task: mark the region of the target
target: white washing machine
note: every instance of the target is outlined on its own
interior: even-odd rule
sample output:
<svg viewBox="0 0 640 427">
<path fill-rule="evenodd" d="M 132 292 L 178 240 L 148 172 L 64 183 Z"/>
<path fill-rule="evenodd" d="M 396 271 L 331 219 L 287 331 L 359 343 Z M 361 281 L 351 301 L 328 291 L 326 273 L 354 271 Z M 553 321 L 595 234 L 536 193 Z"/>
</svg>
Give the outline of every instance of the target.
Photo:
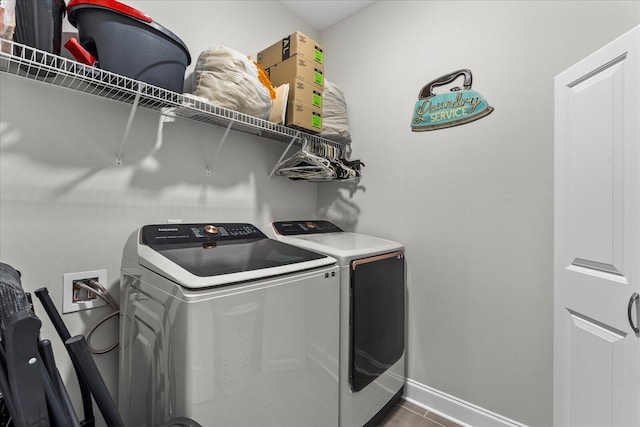
<svg viewBox="0 0 640 427">
<path fill-rule="evenodd" d="M 340 267 L 341 286 L 340 309 L 340 406 L 339 426 L 344 427 L 375 426 L 392 408 L 403 392 L 405 380 L 405 271 L 404 246 L 396 242 L 352 232 L 345 232 L 331 222 L 325 221 L 306 220 L 274 222 L 263 231 L 270 236 L 287 243 L 336 258 Z"/>
<path fill-rule="evenodd" d="M 338 425 L 339 383 L 339 268 L 333 258 L 268 238 L 252 224 L 178 224 L 146 225 L 132 234 L 123 250 L 121 284 L 119 408 L 126 426 L 260 426 L 325 427 Z"/>
</svg>

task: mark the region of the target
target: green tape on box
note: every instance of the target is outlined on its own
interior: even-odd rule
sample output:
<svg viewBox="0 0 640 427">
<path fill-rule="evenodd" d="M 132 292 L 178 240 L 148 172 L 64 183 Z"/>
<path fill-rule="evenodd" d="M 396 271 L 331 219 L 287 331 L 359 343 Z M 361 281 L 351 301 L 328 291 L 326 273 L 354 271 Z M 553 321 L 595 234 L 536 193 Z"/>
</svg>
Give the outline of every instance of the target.
<svg viewBox="0 0 640 427">
<path fill-rule="evenodd" d="M 323 62 L 323 52 L 320 50 L 316 48 L 314 51 L 314 60 L 319 63 L 322 64 Z"/>
<path fill-rule="evenodd" d="M 322 97 L 322 95 L 314 91 L 313 95 L 312 96 L 312 104 L 317 107 L 321 107 Z"/>
<path fill-rule="evenodd" d="M 314 70 L 314 82 L 320 86 L 324 85 L 323 84 L 323 75 L 320 71 L 316 70 Z"/>
<path fill-rule="evenodd" d="M 321 129 L 322 125 L 322 121 L 321 116 L 316 113 L 313 113 L 312 118 L 312 125 L 313 127 Z"/>
</svg>

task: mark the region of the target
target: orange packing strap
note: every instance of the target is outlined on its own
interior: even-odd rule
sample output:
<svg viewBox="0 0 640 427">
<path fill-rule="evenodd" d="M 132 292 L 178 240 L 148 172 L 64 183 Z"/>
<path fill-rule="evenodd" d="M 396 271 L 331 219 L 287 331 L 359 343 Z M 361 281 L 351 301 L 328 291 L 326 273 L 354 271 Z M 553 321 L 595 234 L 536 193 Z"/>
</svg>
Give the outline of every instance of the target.
<svg viewBox="0 0 640 427">
<path fill-rule="evenodd" d="M 265 71 L 261 65 L 254 61 L 252 62 L 256 65 L 258 72 L 258 78 L 261 83 L 266 87 L 269 92 L 271 100 L 275 100 L 276 98 L 276 92 L 268 76 Z"/>
</svg>

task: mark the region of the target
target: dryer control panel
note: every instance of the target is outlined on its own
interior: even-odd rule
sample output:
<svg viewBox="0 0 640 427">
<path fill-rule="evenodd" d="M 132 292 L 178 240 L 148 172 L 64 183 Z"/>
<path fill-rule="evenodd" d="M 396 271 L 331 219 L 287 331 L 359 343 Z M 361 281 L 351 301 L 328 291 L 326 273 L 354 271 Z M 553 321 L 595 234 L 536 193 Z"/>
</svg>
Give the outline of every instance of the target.
<svg viewBox="0 0 640 427">
<path fill-rule="evenodd" d="M 295 235 L 328 233 L 343 232 L 338 226 L 328 221 L 301 220 L 299 221 L 286 221 L 274 222 L 273 226 L 278 234 L 286 236 Z"/>
<path fill-rule="evenodd" d="M 268 238 L 258 228 L 251 224 L 245 223 L 221 223 L 181 224 L 169 224 L 147 225 L 142 228 L 141 237 L 141 243 L 151 246 L 170 244 L 201 243 L 210 243 L 234 240 L 259 239 Z"/>
</svg>

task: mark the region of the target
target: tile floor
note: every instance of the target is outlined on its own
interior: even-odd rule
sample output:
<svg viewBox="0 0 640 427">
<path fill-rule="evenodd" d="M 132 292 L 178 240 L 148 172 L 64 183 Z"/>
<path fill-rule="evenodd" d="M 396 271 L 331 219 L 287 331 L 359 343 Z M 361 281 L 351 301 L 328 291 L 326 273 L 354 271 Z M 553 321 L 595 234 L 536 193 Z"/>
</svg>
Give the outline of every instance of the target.
<svg viewBox="0 0 640 427">
<path fill-rule="evenodd" d="M 389 414 L 379 425 L 381 427 L 460 427 L 460 425 L 439 415 L 428 411 L 416 405 L 401 399 L 393 410 Z"/>
</svg>

